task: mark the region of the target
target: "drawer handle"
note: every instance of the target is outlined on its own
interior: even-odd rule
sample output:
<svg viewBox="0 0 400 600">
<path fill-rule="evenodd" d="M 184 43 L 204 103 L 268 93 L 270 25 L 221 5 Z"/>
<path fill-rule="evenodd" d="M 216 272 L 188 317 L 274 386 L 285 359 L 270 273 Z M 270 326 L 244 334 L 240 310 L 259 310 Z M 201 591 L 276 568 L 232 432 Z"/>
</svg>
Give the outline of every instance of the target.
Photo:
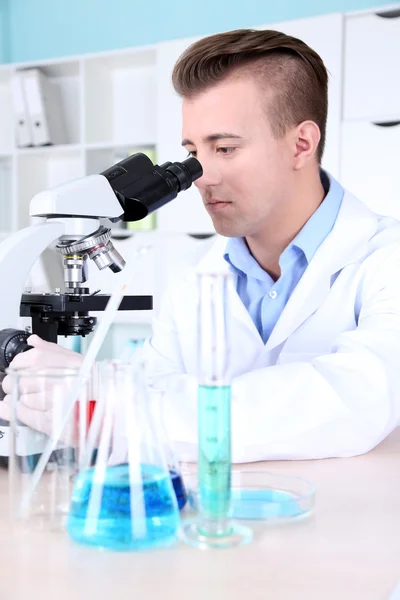
<svg viewBox="0 0 400 600">
<path fill-rule="evenodd" d="M 400 125 L 400 120 L 395 121 L 377 122 L 373 122 L 372 124 L 379 127 L 394 127 Z"/>
<path fill-rule="evenodd" d="M 189 233 L 188 236 L 194 238 L 192 239 L 203 240 L 208 239 L 214 236 L 215 234 L 212 233 L 208 234 L 193 234 Z"/>
<path fill-rule="evenodd" d="M 400 16 L 400 9 L 394 9 L 396 10 L 392 10 L 374 13 L 377 14 L 375 15 L 381 18 L 390 19 L 399 18 Z"/>
</svg>

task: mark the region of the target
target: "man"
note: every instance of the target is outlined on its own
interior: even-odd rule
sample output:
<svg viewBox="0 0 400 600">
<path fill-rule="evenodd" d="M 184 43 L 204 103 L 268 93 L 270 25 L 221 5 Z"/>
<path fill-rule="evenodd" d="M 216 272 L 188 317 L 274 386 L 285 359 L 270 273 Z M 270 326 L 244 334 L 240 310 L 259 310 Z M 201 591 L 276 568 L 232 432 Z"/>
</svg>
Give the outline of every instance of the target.
<svg viewBox="0 0 400 600">
<path fill-rule="evenodd" d="M 395 221 L 375 215 L 320 167 L 324 147 L 327 110 L 327 73 L 321 58 L 302 41 L 275 31 L 240 30 L 207 37 L 192 45 L 178 60 L 173 73 L 173 84 L 183 99 L 183 146 L 202 163 L 203 175 L 196 183 L 220 239 L 198 266 L 197 272 L 213 270 L 232 272 L 237 293 L 232 302 L 234 337 L 232 352 L 232 443 L 234 461 L 351 456 L 369 451 L 390 433 L 398 423 L 400 386 L 400 226 Z M 196 273 L 190 273 L 166 296 L 145 353 L 155 372 L 168 381 L 166 424 L 181 457 L 189 460 L 197 457 L 196 380 Z M 35 363 L 35 356 L 54 364 L 53 346 L 31 337 L 35 349 L 14 358 L 12 367 Z"/>
</svg>

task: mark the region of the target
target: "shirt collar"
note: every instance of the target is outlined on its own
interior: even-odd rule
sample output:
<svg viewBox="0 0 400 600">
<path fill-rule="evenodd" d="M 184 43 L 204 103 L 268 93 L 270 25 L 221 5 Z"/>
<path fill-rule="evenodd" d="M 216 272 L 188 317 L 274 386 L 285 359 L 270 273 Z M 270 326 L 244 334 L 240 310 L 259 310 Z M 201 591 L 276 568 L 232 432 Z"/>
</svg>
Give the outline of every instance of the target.
<svg viewBox="0 0 400 600">
<path fill-rule="evenodd" d="M 339 212 L 344 193 L 343 187 L 330 174 L 322 170 L 320 172 L 322 184 L 326 193 L 326 196 L 317 209 L 311 216 L 283 254 L 292 246 L 302 250 L 309 264 L 320 245 L 331 231 L 334 225 Z"/>
<path fill-rule="evenodd" d="M 266 273 L 254 258 L 250 252 L 244 238 L 229 238 L 224 255 L 224 258 L 236 272 L 240 276 L 244 275 L 253 277 L 254 279 L 264 280 L 268 274 Z"/>
<path fill-rule="evenodd" d="M 334 226 L 342 201 L 344 190 L 337 180 L 326 171 L 321 169 L 320 174 L 322 184 L 326 193 L 324 200 L 282 254 L 280 258 L 280 264 L 291 262 L 290 255 L 294 249 L 302 252 L 309 263 L 320 245 Z M 239 275 L 244 274 L 263 280 L 267 275 L 250 253 L 245 238 L 229 238 L 225 249 L 224 258 Z"/>
</svg>

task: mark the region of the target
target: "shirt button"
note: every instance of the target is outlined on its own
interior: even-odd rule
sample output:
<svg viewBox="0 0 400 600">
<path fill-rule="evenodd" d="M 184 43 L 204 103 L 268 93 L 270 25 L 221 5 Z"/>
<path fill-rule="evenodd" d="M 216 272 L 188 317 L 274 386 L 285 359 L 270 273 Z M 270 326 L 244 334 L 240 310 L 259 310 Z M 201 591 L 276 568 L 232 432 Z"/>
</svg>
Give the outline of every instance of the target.
<svg viewBox="0 0 400 600">
<path fill-rule="evenodd" d="M 271 299 L 276 299 L 277 297 L 277 292 L 274 290 L 273 290 L 268 293 L 268 294 Z"/>
</svg>

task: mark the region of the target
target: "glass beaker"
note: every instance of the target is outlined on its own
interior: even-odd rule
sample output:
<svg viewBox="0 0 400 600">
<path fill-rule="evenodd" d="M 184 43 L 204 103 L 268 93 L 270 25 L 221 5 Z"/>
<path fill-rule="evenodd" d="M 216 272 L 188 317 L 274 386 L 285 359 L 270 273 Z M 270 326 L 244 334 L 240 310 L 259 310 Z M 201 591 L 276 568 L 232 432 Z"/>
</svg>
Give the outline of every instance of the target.
<svg viewBox="0 0 400 600">
<path fill-rule="evenodd" d="M 231 333 L 230 312 L 228 304 L 231 279 L 230 274 L 220 273 L 199 273 L 198 278 L 198 471 L 199 493 L 199 515 L 197 519 L 183 523 L 182 536 L 186 543 L 202 548 L 225 548 L 247 543 L 252 539 L 252 530 L 231 520 L 232 503 L 231 474 L 232 470 L 231 455 L 231 378 L 230 365 Z"/>
<path fill-rule="evenodd" d="M 11 415 L 8 433 L 10 438 L 9 465 L 9 484 L 10 510 L 11 518 L 27 527 L 57 529 L 65 526 L 69 508 L 74 479 L 78 472 L 79 449 L 83 442 L 86 431 L 85 422 L 87 394 L 87 385 L 78 381 L 79 370 L 72 368 L 51 368 L 8 369 L 7 373 L 12 378 Z M 48 443 L 57 435 L 57 442 L 39 477 L 37 477 L 36 468 Z M 71 392 L 76 395 L 74 411 L 65 419 L 65 407 L 71 400 Z"/>
<path fill-rule="evenodd" d="M 144 374 L 140 366 L 131 362 L 107 360 L 98 363 L 98 395 L 83 460 L 83 467 L 75 482 L 67 528 L 70 537 L 80 543 L 117 550 L 139 550 L 172 544 L 176 539 L 180 523 L 179 511 L 169 472 L 162 449 L 158 442 L 155 428 L 143 394 Z"/>
</svg>

